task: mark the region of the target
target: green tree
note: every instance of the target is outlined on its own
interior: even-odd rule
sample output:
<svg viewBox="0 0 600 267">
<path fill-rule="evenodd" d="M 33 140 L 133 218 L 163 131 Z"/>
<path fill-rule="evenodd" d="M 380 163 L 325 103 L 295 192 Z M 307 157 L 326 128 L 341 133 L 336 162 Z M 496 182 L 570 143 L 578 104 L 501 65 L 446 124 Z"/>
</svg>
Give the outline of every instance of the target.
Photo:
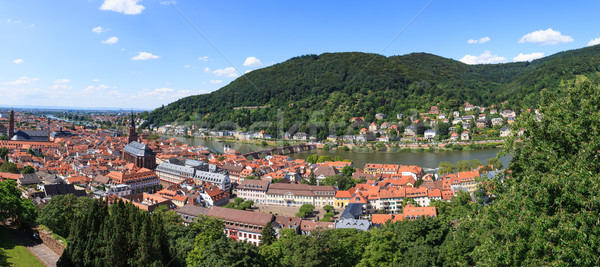
<svg viewBox="0 0 600 267">
<path fill-rule="evenodd" d="M 7 161 L 0 166 L 0 172 L 4 172 L 18 174 L 20 173 L 20 171 L 17 166 L 17 165 L 11 162 Z"/>
<path fill-rule="evenodd" d="M 444 162 L 440 162 L 438 166 L 438 173 L 441 174 L 447 174 L 456 172 L 456 168 L 454 165 L 447 161 L 442 161 Z"/>
<path fill-rule="evenodd" d="M 200 232 L 195 238 L 194 249 L 188 253 L 187 262 L 188 266 L 197 266 L 203 263 L 207 258 L 210 254 L 208 250 L 211 248 L 216 241 L 224 237 L 224 226 L 223 221 L 215 218 L 203 216 L 199 216 L 196 220 L 197 220 L 192 226 Z"/>
<path fill-rule="evenodd" d="M 329 185 L 338 187 L 339 190 L 348 190 L 356 185 L 358 181 L 350 177 L 343 175 L 338 174 L 330 177 L 327 177 L 323 180 L 322 185 Z"/>
<path fill-rule="evenodd" d="M 356 170 L 352 167 L 348 165 L 343 168 L 341 172 L 346 176 L 348 177 L 352 177 L 352 175 L 355 171 Z"/>
<path fill-rule="evenodd" d="M 317 183 L 316 176 L 315 178 L 314 172 L 311 172 L 311 174 L 309 180 L 309 184 L 312 185 L 316 185 Z"/>
<path fill-rule="evenodd" d="M 318 157 L 317 163 L 320 163 L 328 161 L 334 161 L 334 160 L 331 156 L 327 155 L 323 155 Z"/>
<path fill-rule="evenodd" d="M 487 161 L 487 165 L 493 166 L 492 167 L 493 169 L 498 170 L 503 168 L 504 167 L 503 164 L 499 158 L 495 157 L 493 158 L 489 158 Z"/>
<path fill-rule="evenodd" d="M 473 159 L 469 161 L 469 166 L 471 170 L 476 169 L 478 167 L 483 165 L 483 163 L 477 159 Z"/>
<path fill-rule="evenodd" d="M 533 114 L 523 113 L 515 125 L 517 129 L 525 129 L 525 135 L 519 138 L 523 142 L 515 142 L 516 136 L 509 140 L 509 147 L 514 156 L 509 166 L 511 178 L 503 181 L 493 180 L 490 188 L 493 204 L 486 206 L 470 224 L 471 235 L 475 236 L 477 243 L 471 255 L 478 265 L 564 265 L 587 266 L 598 264 L 598 244 L 600 244 L 600 227 L 598 223 L 600 200 L 597 196 L 600 185 L 600 177 L 598 173 L 600 144 L 600 131 L 590 130 L 600 127 L 600 116 L 596 116 L 600 108 L 600 88 L 587 81 L 580 81 L 557 93 L 549 91 L 542 92 L 540 111 L 542 117 L 538 118 Z"/>
<path fill-rule="evenodd" d="M 327 212 L 329 212 L 333 210 L 335 208 L 331 205 L 326 205 L 322 208 Z"/>
<path fill-rule="evenodd" d="M 262 246 L 266 246 L 270 245 L 276 241 L 277 239 L 276 233 L 272 226 L 271 222 L 268 222 L 263 229 L 261 233 L 261 241 L 260 245 Z"/>
<path fill-rule="evenodd" d="M 465 171 L 469 171 L 471 167 L 469 162 L 465 160 L 461 160 L 463 161 L 459 161 L 456 163 L 456 167 L 457 171 L 461 172 Z"/>
<path fill-rule="evenodd" d="M 299 212 L 295 215 L 298 217 L 305 217 L 311 213 L 314 209 L 315 208 L 313 204 L 304 204 L 299 208 Z"/>
<path fill-rule="evenodd" d="M 442 123 L 438 123 L 437 127 L 437 131 L 440 136 L 444 139 L 446 139 L 448 138 L 450 125 L 448 123 L 440 122 Z"/>
<path fill-rule="evenodd" d="M 181 217 L 175 212 L 169 209 L 168 206 L 164 205 L 159 205 L 158 207 L 153 210 L 153 216 L 157 216 L 161 218 L 162 222 L 166 225 L 182 225 L 183 221 Z"/>
<path fill-rule="evenodd" d="M 9 218 L 13 219 L 18 224 L 34 222 L 37 214 L 37 209 L 29 199 L 21 198 L 21 190 L 17 188 L 17 186 L 15 182 L 11 180 L 8 180 L 0 182 L 0 221 L 3 221 Z"/>
<path fill-rule="evenodd" d="M 49 203 L 40 211 L 37 220 L 38 223 L 46 226 L 56 234 L 63 237 L 68 237 L 70 231 L 71 223 L 77 216 L 82 216 L 95 202 L 89 198 L 79 198 L 72 194 L 68 194 L 66 195 L 60 195 L 53 197 Z"/>
<path fill-rule="evenodd" d="M 1 147 L 0 150 L 0 158 L 6 161 L 7 157 L 7 156 L 9 152 L 8 148 L 4 147 Z"/>
<path fill-rule="evenodd" d="M 25 166 L 22 170 L 21 173 L 24 174 L 28 174 L 35 173 L 35 169 L 31 166 L 27 165 L 29 166 Z"/>
<path fill-rule="evenodd" d="M 253 244 L 242 242 L 237 242 L 229 238 L 221 237 L 221 238 L 211 243 L 211 245 L 206 248 L 206 258 L 202 261 L 196 262 L 192 265 L 188 266 L 205 266 L 209 267 L 218 266 L 264 266 L 263 258 L 259 252 L 258 247 Z"/>
<path fill-rule="evenodd" d="M 173 223 L 174 221 L 171 223 L 165 222 L 165 232 L 168 245 L 169 249 L 169 257 L 171 260 L 166 264 L 169 266 L 186 266 L 186 259 L 189 252 L 194 249 L 195 237 L 202 232 L 192 225 L 188 226 L 185 226 L 181 223 Z M 153 215 L 154 217 L 156 214 L 156 208 Z"/>
<path fill-rule="evenodd" d="M 147 212 L 143 212 L 131 203 L 126 204 L 120 200 L 108 207 L 106 203 L 101 201 L 94 201 L 90 208 L 75 217 L 71 223 L 67 247 L 56 265 L 61 266 L 161 266 L 165 264 L 168 258 L 168 247 L 161 217 L 157 216 L 152 216 Z"/>
<path fill-rule="evenodd" d="M 313 155 L 309 155 L 306 160 L 309 163 L 313 163 L 313 164 L 317 163 L 317 161 L 319 157 L 317 154 L 311 154 Z"/>
</svg>

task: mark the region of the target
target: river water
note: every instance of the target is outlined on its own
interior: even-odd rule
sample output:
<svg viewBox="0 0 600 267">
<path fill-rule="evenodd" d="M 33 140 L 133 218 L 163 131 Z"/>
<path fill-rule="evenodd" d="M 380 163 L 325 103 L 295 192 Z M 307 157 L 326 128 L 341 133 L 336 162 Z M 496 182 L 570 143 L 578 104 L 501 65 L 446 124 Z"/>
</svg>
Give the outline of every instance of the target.
<svg viewBox="0 0 600 267">
<path fill-rule="evenodd" d="M 351 159 L 356 167 L 363 168 L 366 163 L 381 163 L 390 164 L 417 165 L 426 168 L 437 168 L 440 162 L 444 161 L 448 161 L 454 164 L 459 161 L 477 159 L 484 163 L 488 159 L 496 156 L 500 149 L 487 149 L 485 150 L 459 151 L 448 151 L 430 152 L 426 151 L 420 152 L 361 152 L 326 150 L 315 150 L 302 152 L 288 155 L 294 159 L 305 159 L 310 155 L 315 153 L 321 155 L 329 155 L 333 157 L 338 156 L 344 159 Z M 203 146 L 219 153 L 223 153 L 225 144 L 230 145 L 232 149 L 242 153 L 266 149 L 273 146 L 263 146 L 251 144 L 234 142 L 217 142 L 213 140 L 196 139 L 179 137 L 174 137 L 178 140 L 187 144 L 197 146 Z M 512 157 L 509 155 L 500 157 L 503 165 L 507 167 Z"/>
</svg>

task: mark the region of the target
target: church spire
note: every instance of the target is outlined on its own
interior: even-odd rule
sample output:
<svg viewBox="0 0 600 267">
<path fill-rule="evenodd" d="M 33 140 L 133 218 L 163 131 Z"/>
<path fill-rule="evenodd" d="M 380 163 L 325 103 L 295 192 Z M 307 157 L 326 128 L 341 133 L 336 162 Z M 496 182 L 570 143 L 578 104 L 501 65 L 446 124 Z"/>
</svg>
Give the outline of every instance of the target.
<svg viewBox="0 0 600 267">
<path fill-rule="evenodd" d="M 11 140 L 14 135 L 14 123 L 15 125 L 14 116 L 14 110 L 11 109 L 10 113 L 9 124 L 8 139 Z"/>
<path fill-rule="evenodd" d="M 134 118 L 133 112 L 132 110 L 131 114 L 129 131 L 128 142 L 129 143 L 139 140 L 136 132 Z"/>
<path fill-rule="evenodd" d="M 134 115 L 132 110 L 131 112 L 130 127 L 134 127 L 135 129 Z"/>
</svg>

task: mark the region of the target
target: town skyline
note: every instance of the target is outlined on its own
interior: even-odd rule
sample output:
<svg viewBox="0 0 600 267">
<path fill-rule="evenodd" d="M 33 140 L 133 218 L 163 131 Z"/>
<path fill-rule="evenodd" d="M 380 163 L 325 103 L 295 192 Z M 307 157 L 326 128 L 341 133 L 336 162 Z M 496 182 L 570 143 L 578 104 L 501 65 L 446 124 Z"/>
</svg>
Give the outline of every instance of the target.
<svg viewBox="0 0 600 267">
<path fill-rule="evenodd" d="M 598 3 L 587 3 L 588 7 L 548 5 L 544 2 L 513 3 L 491 3 L 422 1 L 407 3 L 382 3 L 376 6 L 357 2 L 284 4 L 272 2 L 254 3 L 239 2 L 223 3 L 196 3 L 181 1 L 106 0 L 100 1 L 46 3 L 8 2 L 0 5 L 0 32 L 9 37 L 0 58 L 3 73 L 0 77 L 1 106 L 60 106 L 78 108 L 113 108 L 150 110 L 186 96 L 213 92 L 246 72 L 272 65 L 300 55 L 356 51 L 392 56 L 418 52 L 430 53 L 472 64 L 527 61 L 567 50 L 589 46 L 600 42 L 600 33 L 586 30 L 598 28 L 587 20 L 598 7 Z M 566 19 L 557 22 L 559 16 Z"/>
</svg>

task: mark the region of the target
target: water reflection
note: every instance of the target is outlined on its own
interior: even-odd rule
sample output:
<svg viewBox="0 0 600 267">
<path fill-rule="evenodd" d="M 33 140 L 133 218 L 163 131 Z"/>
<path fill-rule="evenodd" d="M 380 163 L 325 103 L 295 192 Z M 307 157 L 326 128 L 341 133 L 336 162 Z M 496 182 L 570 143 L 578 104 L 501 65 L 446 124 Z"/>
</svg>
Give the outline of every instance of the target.
<svg viewBox="0 0 600 267">
<path fill-rule="evenodd" d="M 454 164 L 459 161 L 477 159 L 485 163 L 487 159 L 496 156 L 500 149 L 488 149 L 486 150 L 460 151 L 412 152 L 354 152 L 350 151 L 320 150 L 302 152 L 289 155 L 292 159 L 306 159 L 310 154 L 329 155 L 333 157 L 338 156 L 345 159 L 351 159 L 357 167 L 363 168 L 366 163 L 381 163 L 392 164 L 417 165 L 426 168 L 435 168 L 443 161 L 448 161 Z M 193 146 L 200 145 L 219 153 L 223 153 L 225 144 L 228 144 L 233 149 L 241 153 L 245 153 L 268 148 L 272 148 L 274 146 L 264 146 L 252 144 L 233 142 L 218 142 L 213 140 L 195 139 L 179 137 L 174 137 L 178 140 Z M 512 157 L 508 155 L 500 158 L 505 167 L 508 165 Z"/>
</svg>

